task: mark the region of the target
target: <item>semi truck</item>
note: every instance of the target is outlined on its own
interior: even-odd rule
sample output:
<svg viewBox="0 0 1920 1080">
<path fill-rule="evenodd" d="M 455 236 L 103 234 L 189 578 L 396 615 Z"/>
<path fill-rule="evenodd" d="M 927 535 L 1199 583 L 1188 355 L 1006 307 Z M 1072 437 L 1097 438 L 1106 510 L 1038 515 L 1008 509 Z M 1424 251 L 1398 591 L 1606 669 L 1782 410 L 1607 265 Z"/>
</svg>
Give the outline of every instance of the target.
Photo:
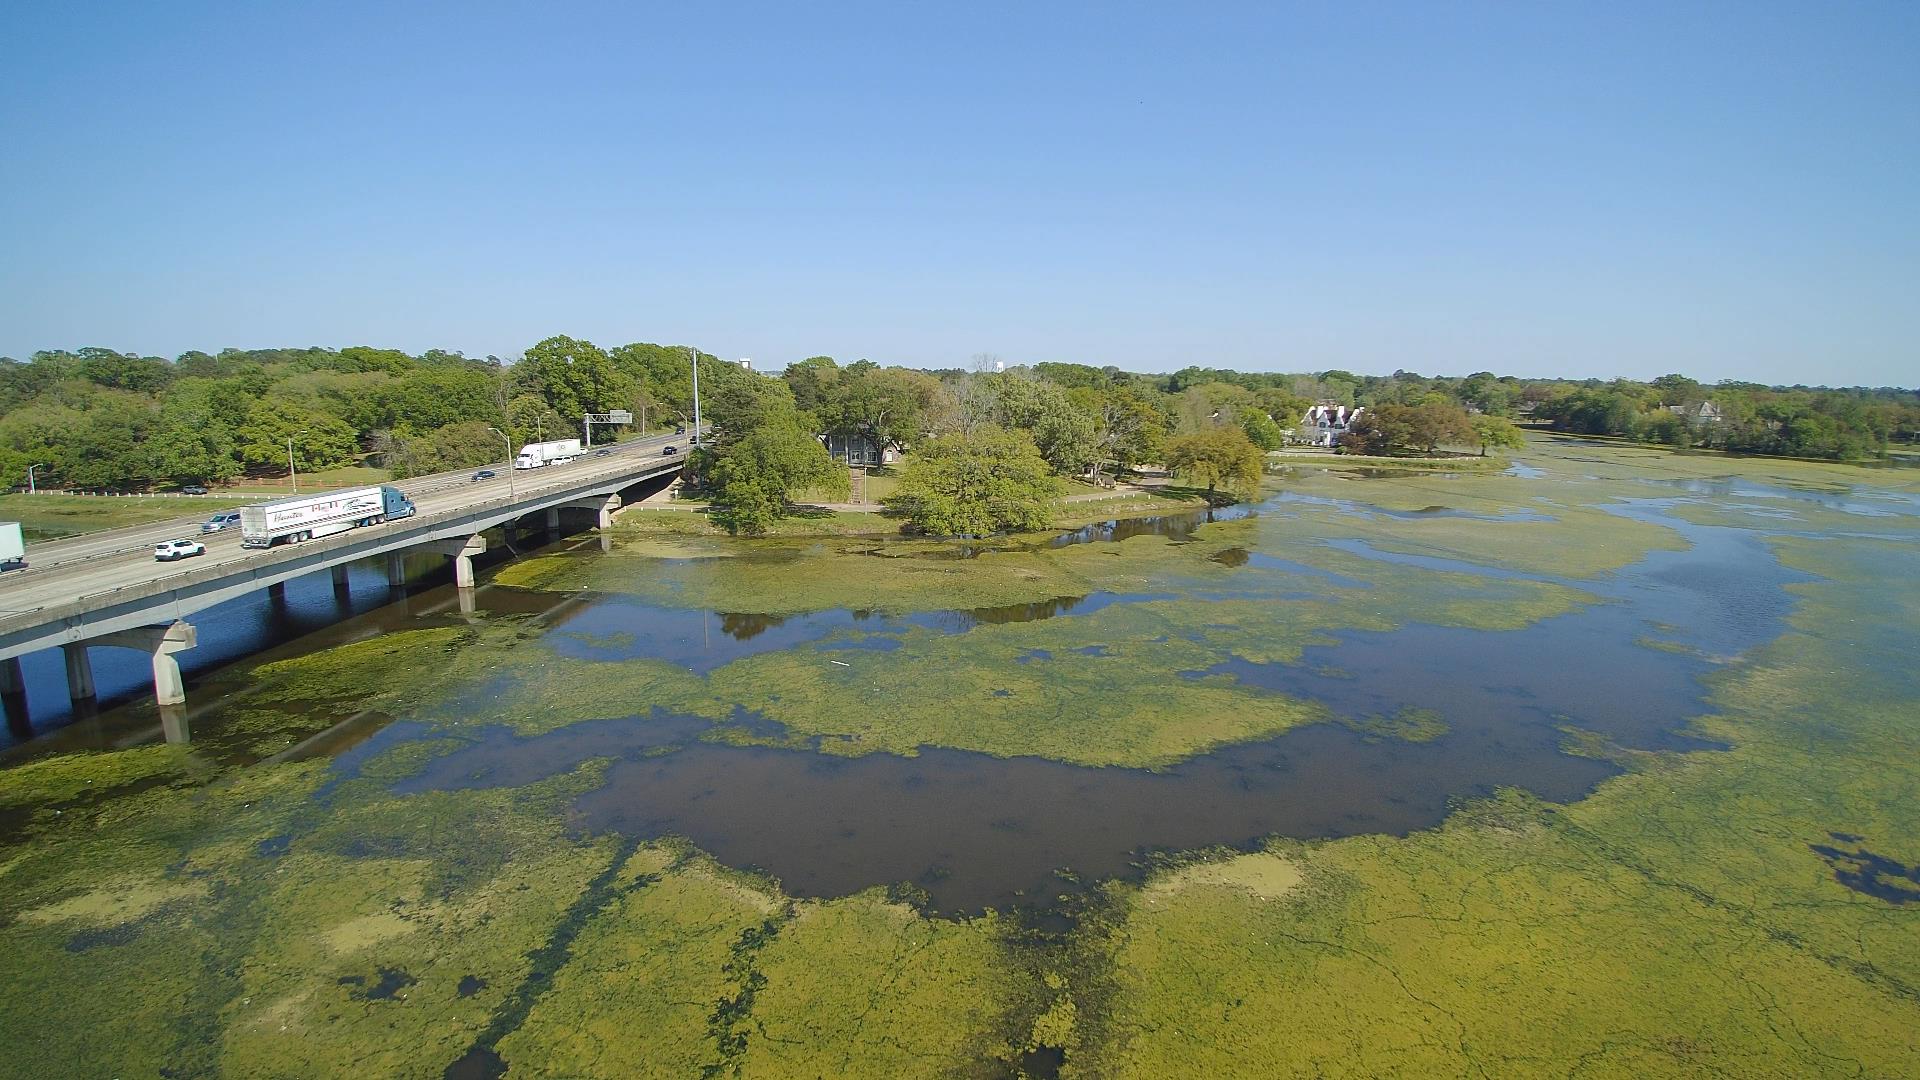
<svg viewBox="0 0 1920 1080">
<path fill-rule="evenodd" d="M 0 572 L 22 568 L 26 566 L 22 525 L 17 522 L 0 522 Z"/>
<path fill-rule="evenodd" d="M 404 493 L 389 485 L 344 490 L 309 496 L 296 496 L 242 507 L 240 511 L 243 547 L 265 548 L 284 541 L 296 543 L 346 532 L 354 528 L 413 516 L 416 508 Z"/>
<path fill-rule="evenodd" d="M 567 463 L 581 456 L 583 452 L 581 440 L 576 439 L 525 444 L 514 461 L 513 466 L 517 471 Z"/>
</svg>

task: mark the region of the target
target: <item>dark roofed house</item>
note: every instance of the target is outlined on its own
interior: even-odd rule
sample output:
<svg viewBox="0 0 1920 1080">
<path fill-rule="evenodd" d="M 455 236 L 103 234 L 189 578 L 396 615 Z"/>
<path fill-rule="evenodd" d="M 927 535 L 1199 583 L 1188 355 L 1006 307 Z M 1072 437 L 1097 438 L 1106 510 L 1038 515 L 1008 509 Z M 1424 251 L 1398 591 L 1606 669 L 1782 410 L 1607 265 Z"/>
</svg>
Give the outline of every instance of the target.
<svg viewBox="0 0 1920 1080">
<path fill-rule="evenodd" d="M 822 438 L 833 460 L 851 465 L 874 466 L 889 464 L 896 460 L 897 454 L 891 447 L 880 441 L 863 434 L 847 435 L 829 434 Z"/>
</svg>

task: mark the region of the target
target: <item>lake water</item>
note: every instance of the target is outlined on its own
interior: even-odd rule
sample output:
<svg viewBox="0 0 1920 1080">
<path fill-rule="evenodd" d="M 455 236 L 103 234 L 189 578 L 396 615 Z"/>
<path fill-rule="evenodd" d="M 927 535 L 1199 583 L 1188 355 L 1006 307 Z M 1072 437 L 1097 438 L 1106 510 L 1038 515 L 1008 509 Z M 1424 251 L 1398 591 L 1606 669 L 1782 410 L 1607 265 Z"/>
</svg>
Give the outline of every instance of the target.
<svg viewBox="0 0 1920 1080">
<path fill-rule="evenodd" d="M 668 607 L 622 595 L 482 587 L 470 613 L 442 586 L 392 604 L 376 566 L 356 569 L 350 592 L 336 597 L 323 574 L 291 585 L 283 604 L 260 595 L 197 615 L 201 646 L 182 658 L 190 684 L 263 648 L 286 657 L 403 628 L 524 617 L 553 656 L 600 665 L 654 659 L 703 677 L 748 657 L 791 650 L 897 650 L 909 634 L 965 635 L 986 627 L 1079 618 L 1127 604 L 1208 603 L 1227 596 L 1283 602 L 1331 589 L 1393 605 L 1364 568 L 1560 584 L 1580 590 L 1592 602 L 1517 630 L 1480 630 L 1414 620 L 1389 631 L 1338 629 L 1291 664 L 1223 656 L 1178 677 L 1217 679 L 1319 705 L 1330 719 L 1266 739 L 1214 749 L 1158 770 L 1090 766 L 929 746 L 914 755 L 841 756 L 805 746 L 734 745 L 703 740 L 713 721 L 630 702 L 534 737 L 495 727 L 459 731 L 459 746 L 392 786 L 397 793 L 521 785 L 610 759 L 605 783 L 573 802 L 571 827 L 640 839 L 679 835 L 728 864 L 764 871 L 797 896 L 840 896 L 877 884 L 913 883 L 941 913 L 1046 904 L 1081 882 L 1135 874 L 1154 854 L 1226 845 L 1250 848 L 1269 835 L 1316 839 L 1368 832 L 1399 834 L 1435 825 L 1459 802 L 1514 785 L 1556 802 L 1577 799 L 1617 769 L 1603 758 L 1568 752 L 1568 731 L 1590 732 L 1628 749 L 1709 749 L 1686 728 L 1707 706 L 1710 675 L 1779 635 L 1795 601 L 1786 587 L 1806 578 L 1781 566 L 1766 542 L 1767 519 L 1709 527 L 1674 517 L 1676 505 L 1766 500 L 1858 515 L 1915 514 L 1912 499 L 1865 488 L 1834 494 L 1705 479 L 1673 482 L 1643 497 L 1595 496 L 1606 513 L 1675 530 L 1687 549 L 1652 552 L 1596 579 L 1569 579 L 1461 558 L 1398 553 L 1342 531 L 1342 522 L 1449 520 L 1489 529 L 1554 520 L 1532 495 L 1526 509 L 1373 506 L 1359 480 L 1350 499 L 1282 493 L 1257 506 L 1096 524 L 1048 540 L 1049 545 L 1113 545 L 1138 537 L 1190 541 L 1212 522 L 1304 513 L 1320 527 L 1310 542 L 1350 558 L 1338 571 L 1310 564 L 1307 550 L 1254 543 L 1222 550 L 1211 561 L 1240 575 L 1201 589 L 1170 575 L 1136 591 L 1102 590 L 1013 605 L 883 614 L 844 608 L 781 616 Z M 383 752 L 446 732 L 419 718 L 358 717 L 305 751 L 337 755 L 332 768 L 345 779 Z M 38 731 L 71 724 L 57 652 L 28 658 L 29 712 Z M 147 669 L 137 654 L 97 650 L 96 673 L 110 704 L 144 689 Z M 69 728 L 66 745 L 116 745 L 149 736 L 113 710 Z M 1412 712 L 1439 721 L 1420 739 L 1399 738 L 1380 721 Z M 784 734 L 776 718 L 741 712 L 734 725 L 776 739 Z M 197 701 L 195 729 L 219 729 L 221 702 Z M 1063 654 L 1036 646 L 1012 662 L 1041 670 Z M 1527 464 L 1511 482 L 1542 483 L 1545 470 Z M 1010 545 L 958 546 L 962 558 Z M 1555 496 L 1568 505 L 1582 498 L 1577 486 Z"/>
</svg>

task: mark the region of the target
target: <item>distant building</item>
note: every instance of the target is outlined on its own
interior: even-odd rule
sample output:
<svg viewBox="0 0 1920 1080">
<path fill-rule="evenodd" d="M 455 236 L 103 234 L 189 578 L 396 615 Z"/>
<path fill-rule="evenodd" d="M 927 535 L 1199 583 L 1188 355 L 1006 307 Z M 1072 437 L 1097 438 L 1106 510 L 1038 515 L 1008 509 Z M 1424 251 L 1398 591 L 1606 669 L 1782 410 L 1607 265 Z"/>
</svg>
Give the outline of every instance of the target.
<svg viewBox="0 0 1920 1080">
<path fill-rule="evenodd" d="M 1723 422 L 1724 416 L 1717 404 L 1711 401 L 1703 401 L 1689 405 L 1668 405 L 1665 409 L 1682 417 L 1692 424 L 1711 424 Z"/>
<path fill-rule="evenodd" d="M 1351 407 L 1332 402 L 1321 402 L 1309 408 L 1298 429 L 1298 439 L 1311 445 L 1327 447 L 1334 446 L 1338 440 L 1364 412 L 1364 407 Z"/>
<path fill-rule="evenodd" d="M 751 358 L 740 358 L 737 362 L 740 367 L 744 370 L 749 371 L 753 370 Z"/>
<path fill-rule="evenodd" d="M 876 466 L 894 463 L 898 455 L 893 448 L 864 434 L 847 436 L 830 434 L 822 437 L 831 457 L 836 461 L 859 466 Z"/>
</svg>

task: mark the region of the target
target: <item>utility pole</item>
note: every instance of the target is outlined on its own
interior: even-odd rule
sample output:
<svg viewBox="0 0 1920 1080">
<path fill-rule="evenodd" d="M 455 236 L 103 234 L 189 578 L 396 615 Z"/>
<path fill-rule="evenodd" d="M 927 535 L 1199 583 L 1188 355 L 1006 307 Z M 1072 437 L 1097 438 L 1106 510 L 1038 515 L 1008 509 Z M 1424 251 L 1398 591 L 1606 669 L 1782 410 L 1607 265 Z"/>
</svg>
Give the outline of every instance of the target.
<svg viewBox="0 0 1920 1080">
<path fill-rule="evenodd" d="M 515 490 L 515 481 L 513 463 L 514 458 L 512 441 L 511 437 L 499 429 L 489 425 L 489 430 L 503 438 L 506 452 L 505 465 L 509 480 L 510 500 L 516 499 Z"/>
<path fill-rule="evenodd" d="M 700 446 L 701 426 L 698 375 L 698 351 L 696 347 L 689 346 L 690 357 L 692 364 L 692 380 L 694 415 L 694 425 L 692 442 L 695 447 Z"/>
<path fill-rule="evenodd" d="M 298 435 L 306 434 L 311 429 L 303 429 L 287 437 L 288 456 L 291 488 L 291 493 L 297 495 L 297 472 L 295 464 L 293 443 Z"/>
<path fill-rule="evenodd" d="M 46 467 L 45 463 L 28 465 L 29 494 L 33 494 L 37 492 L 34 473 L 37 468 Z"/>
</svg>

